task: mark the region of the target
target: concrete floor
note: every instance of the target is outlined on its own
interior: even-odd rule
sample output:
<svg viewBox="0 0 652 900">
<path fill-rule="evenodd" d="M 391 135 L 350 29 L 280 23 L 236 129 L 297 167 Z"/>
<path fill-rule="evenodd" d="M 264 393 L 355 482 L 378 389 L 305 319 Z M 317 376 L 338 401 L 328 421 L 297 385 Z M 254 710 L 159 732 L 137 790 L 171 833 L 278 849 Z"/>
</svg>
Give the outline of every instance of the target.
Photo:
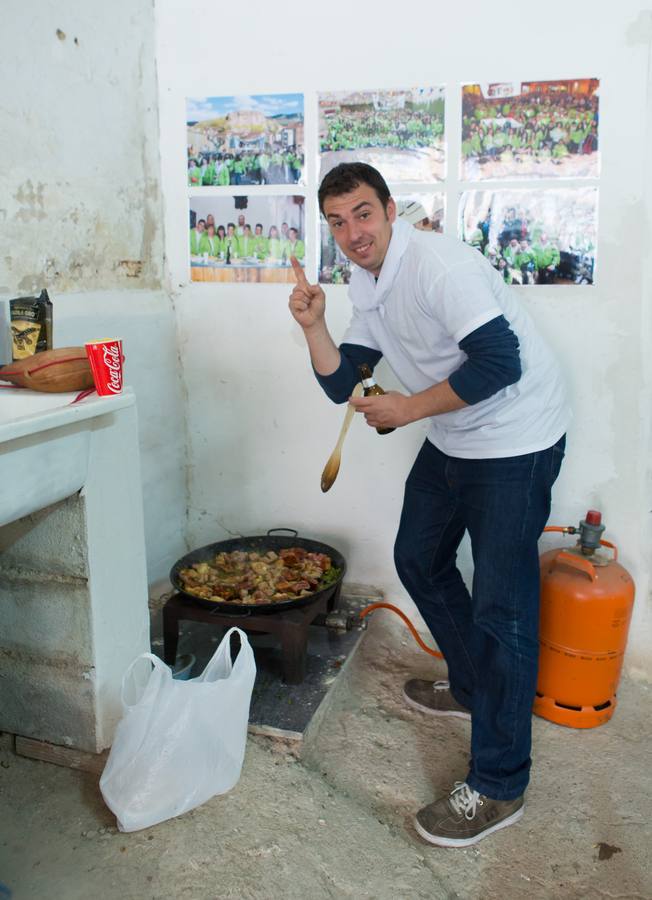
<svg viewBox="0 0 652 900">
<path fill-rule="evenodd" d="M 652 898 L 650 760 L 652 688 L 623 680 L 614 719 L 594 730 L 571 730 L 534 718 L 534 766 L 526 813 L 521 822 L 466 850 L 439 850 L 421 842 L 411 824 L 414 811 L 465 774 L 470 725 L 462 720 L 437 720 L 406 707 L 401 698 L 402 683 L 409 674 L 441 678 L 445 668 L 420 652 L 399 621 L 380 611 L 375 616 L 356 654 L 338 678 L 324 710 L 306 739 L 301 761 L 265 738 L 250 739 L 242 777 L 235 790 L 180 818 L 142 832 L 121 835 L 99 794 L 96 776 L 14 756 L 7 737 L 0 748 L 0 882 L 12 890 L 12 900 L 115 900 L 170 900 L 321 900 L 328 897 L 373 900 L 557 898 Z"/>
</svg>

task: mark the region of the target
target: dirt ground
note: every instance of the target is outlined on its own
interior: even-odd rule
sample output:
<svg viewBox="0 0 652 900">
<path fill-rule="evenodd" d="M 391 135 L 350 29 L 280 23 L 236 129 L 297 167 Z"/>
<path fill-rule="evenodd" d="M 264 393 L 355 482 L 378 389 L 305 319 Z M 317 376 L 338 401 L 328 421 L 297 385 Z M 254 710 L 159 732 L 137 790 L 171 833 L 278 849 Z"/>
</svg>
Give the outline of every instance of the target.
<svg viewBox="0 0 652 900">
<path fill-rule="evenodd" d="M 177 819 L 138 833 L 120 834 L 98 791 L 97 777 L 14 755 L 8 735 L 0 743 L 0 883 L 11 891 L 12 900 L 144 900 L 166 898 L 177 900 L 321 900 L 327 898 L 374 900 L 557 898 L 652 898 L 649 746 L 652 738 L 651 687 L 623 680 L 615 717 L 603 727 L 574 731 L 534 718 L 533 777 L 522 821 L 465 850 L 442 850 L 421 842 L 411 825 L 414 812 L 465 775 L 470 724 L 458 719 L 434 719 L 404 706 L 401 686 L 407 676 L 441 677 L 445 670 L 418 649 L 399 621 L 377 612 L 357 651 L 340 676 L 305 741 L 301 760 L 267 738 L 250 738 L 242 778 L 234 790 Z"/>
</svg>

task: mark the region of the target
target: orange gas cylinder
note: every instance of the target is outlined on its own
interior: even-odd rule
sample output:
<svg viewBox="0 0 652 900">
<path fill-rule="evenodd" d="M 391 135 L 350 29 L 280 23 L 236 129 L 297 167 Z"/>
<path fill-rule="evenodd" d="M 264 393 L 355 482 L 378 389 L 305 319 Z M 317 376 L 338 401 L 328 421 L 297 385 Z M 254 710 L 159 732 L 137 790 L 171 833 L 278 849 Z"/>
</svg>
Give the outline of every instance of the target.
<svg viewBox="0 0 652 900">
<path fill-rule="evenodd" d="M 581 535 L 577 545 L 569 550 L 558 548 L 545 553 L 540 557 L 541 591 L 539 674 L 534 709 L 536 714 L 558 724 L 578 728 L 590 728 L 606 723 L 613 715 L 635 593 L 634 583 L 626 569 L 617 562 L 617 547 L 599 538 L 604 529 L 599 512 L 591 509 L 579 527 L 549 527 L 544 530 Z M 599 550 L 600 546 L 612 548 L 613 556 L 609 558 Z"/>
</svg>

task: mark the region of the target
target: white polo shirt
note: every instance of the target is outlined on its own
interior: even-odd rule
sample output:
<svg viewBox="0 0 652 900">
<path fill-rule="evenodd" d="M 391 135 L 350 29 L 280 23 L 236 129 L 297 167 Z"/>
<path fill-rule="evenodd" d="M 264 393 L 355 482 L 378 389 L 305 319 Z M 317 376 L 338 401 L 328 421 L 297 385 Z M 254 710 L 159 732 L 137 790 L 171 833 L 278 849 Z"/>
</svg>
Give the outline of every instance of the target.
<svg viewBox="0 0 652 900">
<path fill-rule="evenodd" d="M 417 393 L 447 379 L 467 358 L 457 344 L 474 330 L 503 314 L 518 339 L 522 373 L 518 382 L 473 405 L 431 417 L 428 439 L 446 455 L 465 458 L 491 458 L 520 455 L 548 448 L 564 434 L 572 417 L 558 363 L 519 302 L 518 296 L 507 288 L 499 272 L 474 248 L 446 236 L 416 230 L 397 219 L 378 281 L 368 271 L 354 267 L 349 288 L 354 314 L 342 342 L 359 344 L 380 351 L 409 393 Z"/>
</svg>

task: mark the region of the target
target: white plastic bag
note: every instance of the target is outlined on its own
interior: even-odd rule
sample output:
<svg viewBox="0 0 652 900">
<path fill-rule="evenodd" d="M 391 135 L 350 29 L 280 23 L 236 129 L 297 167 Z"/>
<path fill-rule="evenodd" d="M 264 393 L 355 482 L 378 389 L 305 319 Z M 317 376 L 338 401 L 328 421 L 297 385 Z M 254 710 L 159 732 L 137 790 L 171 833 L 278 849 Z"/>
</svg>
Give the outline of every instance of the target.
<svg viewBox="0 0 652 900">
<path fill-rule="evenodd" d="M 105 802 L 117 818 L 119 831 L 130 832 L 151 826 L 195 808 L 215 795 L 229 791 L 239 780 L 244 757 L 250 703 L 256 671 L 254 656 L 246 635 L 239 628 L 230 628 L 201 676 L 185 681 L 173 679 L 170 668 L 154 655 L 146 653 L 137 658 L 126 671 L 122 685 L 123 717 L 117 728 L 115 738 L 99 784 Z M 150 659 L 154 666 L 139 700 L 131 706 L 125 702 L 125 687 L 134 667 L 140 659 Z M 235 664 L 231 664 L 230 637 L 233 631 L 239 634 L 241 645 Z"/>
</svg>

